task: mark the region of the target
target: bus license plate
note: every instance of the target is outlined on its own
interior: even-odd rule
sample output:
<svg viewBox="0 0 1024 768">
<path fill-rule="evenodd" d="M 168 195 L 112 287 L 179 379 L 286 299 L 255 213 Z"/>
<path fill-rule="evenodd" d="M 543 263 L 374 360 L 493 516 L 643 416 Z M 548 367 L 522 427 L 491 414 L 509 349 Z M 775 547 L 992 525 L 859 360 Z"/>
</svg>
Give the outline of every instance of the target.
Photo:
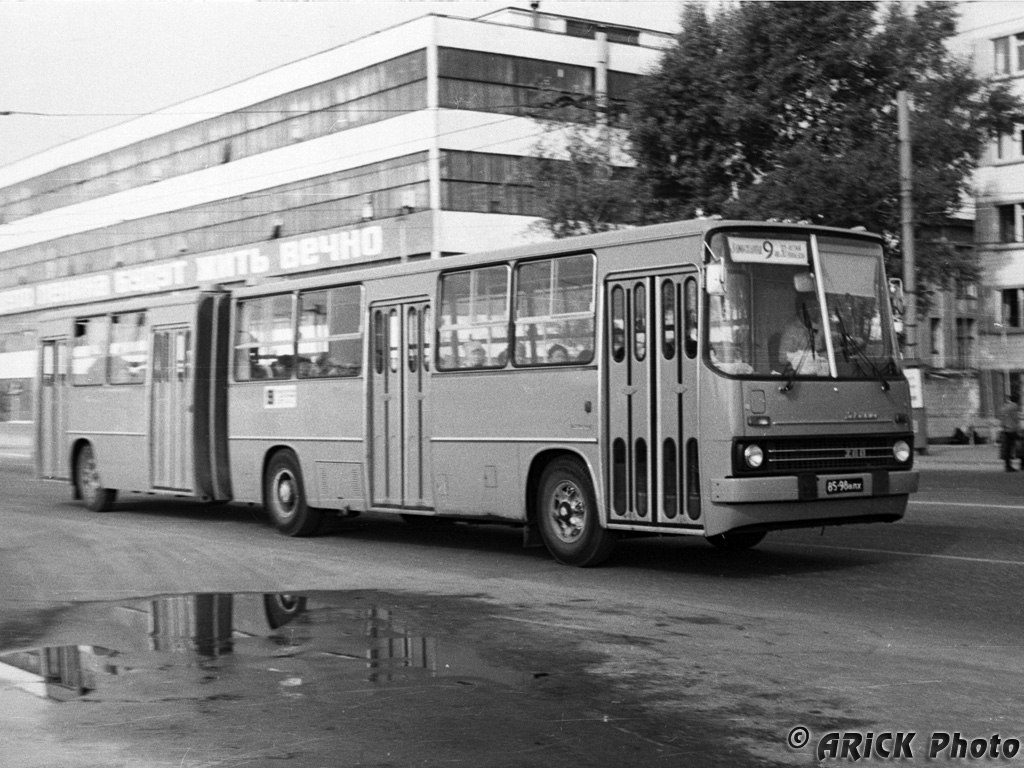
<svg viewBox="0 0 1024 768">
<path fill-rule="evenodd" d="M 858 494 L 865 493 L 865 484 L 863 476 L 853 478 L 831 479 L 825 480 L 825 495 Z"/>
</svg>

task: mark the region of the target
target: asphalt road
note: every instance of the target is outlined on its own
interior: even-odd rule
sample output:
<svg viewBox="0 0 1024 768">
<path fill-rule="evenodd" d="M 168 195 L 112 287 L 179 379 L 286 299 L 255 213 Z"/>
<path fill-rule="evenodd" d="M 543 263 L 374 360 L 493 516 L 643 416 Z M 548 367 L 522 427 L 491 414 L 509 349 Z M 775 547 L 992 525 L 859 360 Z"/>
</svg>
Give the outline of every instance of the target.
<svg viewBox="0 0 1024 768">
<path fill-rule="evenodd" d="M 39 648 L 89 648 L 90 687 L 64 703 L 32 695 L 0 674 L 0 752 L 3 766 L 230 766 L 471 765 L 475 766 L 810 765 L 827 734 L 894 733 L 916 761 L 924 762 L 932 735 L 959 732 L 964 740 L 1024 739 L 1024 648 L 1019 603 L 1024 577 L 1024 472 L 928 470 L 905 519 L 897 524 L 777 533 L 746 555 L 724 555 L 700 541 L 670 538 L 624 540 L 607 566 L 595 569 L 559 567 L 542 550 L 521 548 L 519 532 L 495 526 L 416 527 L 375 515 L 337 523 L 316 539 L 279 537 L 249 506 L 203 506 L 142 496 L 122 500 L 113 512 L 97 515 L 72 502 L 66 486 L 35 481 L 24 467 L 0 468 L 0 651 L 36 659 Z M 306 595 L 305 613 L 279 627 L 241 627 L 242 614 L 265 594 Z M 224 647 L 197 643 L 199 618 L 216 620 L 234 611 L 235 630 L 220 634 Z M 169 613 L 189 611 L 185 637 L 161 628 Z M 218 593 L 213 608 L 194 594 Z"/>
</svg>

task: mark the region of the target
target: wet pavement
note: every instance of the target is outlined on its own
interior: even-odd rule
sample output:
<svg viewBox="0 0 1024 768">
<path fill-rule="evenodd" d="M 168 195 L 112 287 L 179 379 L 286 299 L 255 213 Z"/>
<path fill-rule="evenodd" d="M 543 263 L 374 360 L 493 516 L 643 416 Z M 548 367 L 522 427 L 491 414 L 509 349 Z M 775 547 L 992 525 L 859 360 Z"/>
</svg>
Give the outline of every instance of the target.
<svg viewBox="0 0 1024 768">
<path fill-rule="evenodd" d="M 704 765 L 744 764 L 750 756 L 719 745 L 714 723 L 667 723 L 623 687 L 620 691 L 590 670 L 608 661 L 565 634 L 496 616 L 492 605 L 470 599 L 322 591 L 303 595 L 215 594 L 164 596 L 127 601 L 40 606 L 0 624 L 0 760 L 6 768 L 208 766 L 586 766 L 680 765 L 685 755 Z"/>
</svg>

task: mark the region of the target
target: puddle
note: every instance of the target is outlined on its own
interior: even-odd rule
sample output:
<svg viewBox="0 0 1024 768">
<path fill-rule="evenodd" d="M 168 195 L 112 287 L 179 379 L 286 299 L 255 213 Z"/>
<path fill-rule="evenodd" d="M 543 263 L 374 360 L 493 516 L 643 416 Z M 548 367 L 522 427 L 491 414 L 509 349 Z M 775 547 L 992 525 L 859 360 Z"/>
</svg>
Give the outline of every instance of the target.
<svg viewBox="0 0 1024 768">
<path fill-rule="evenodd" d="M 304 594 L 197 594 L 41 607 L 0 623 L 0 747 L 4 768 L 182 768 L 206 766 L 321 766 L 485 765 L 572 768 L 652 764 L 686 755 L 700 765 L 742 765 L 743 751 L 723 748 L 720 725 L 696 712 L 685 722 L 649 708 L 643 691 L 599 672 L 606 654 L 586 649 L 596 641 L 593 634 L 533 621 L 525 607 L 503 617 L 491 603 L 473 598 L 354 592 L 313 592 Z"/>
<path fill-rule="evenodd" d="M 547 673 L 528 673 L 498 667 L 485 661 L 472 647 L 426 635 L 409 626 L 396 609 L 377 605 L 358 605 L 361 599 L 350 595 L 236 594 L 196 594 L 114 603 L 81 604 L 68 611 L 74 615 L 53 633 L 72 642 L 0 653 L 0 690 L 14 688 L 58 703 L 78 698 L 95 701 L 195 696 L 202 699 L 251 696 L 258 692 L 301 698 L 310 686 L 379 686 L 447 677 L 467 684 L 480 679 L 509 686 L 523 686 Z"/>
</svg>

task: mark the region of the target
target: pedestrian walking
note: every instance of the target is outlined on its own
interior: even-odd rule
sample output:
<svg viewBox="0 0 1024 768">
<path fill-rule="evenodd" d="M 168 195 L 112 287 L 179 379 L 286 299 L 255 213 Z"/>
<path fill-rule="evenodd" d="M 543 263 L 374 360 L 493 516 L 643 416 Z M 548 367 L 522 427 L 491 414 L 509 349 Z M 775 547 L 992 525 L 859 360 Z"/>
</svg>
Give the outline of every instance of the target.
<svg viewBox="0 0 1024 768">
<path fill-rule="evenodd" d="M 1001 447 L 1001 457 L 1004 461 L 1005 471 L 1012 472 L 1017 470 L 1011 465 L 1016 455 L 1016 449 L 1020 428 L 1019 396 L 1009 396 L 1000 411 Z"/>
</svg>

